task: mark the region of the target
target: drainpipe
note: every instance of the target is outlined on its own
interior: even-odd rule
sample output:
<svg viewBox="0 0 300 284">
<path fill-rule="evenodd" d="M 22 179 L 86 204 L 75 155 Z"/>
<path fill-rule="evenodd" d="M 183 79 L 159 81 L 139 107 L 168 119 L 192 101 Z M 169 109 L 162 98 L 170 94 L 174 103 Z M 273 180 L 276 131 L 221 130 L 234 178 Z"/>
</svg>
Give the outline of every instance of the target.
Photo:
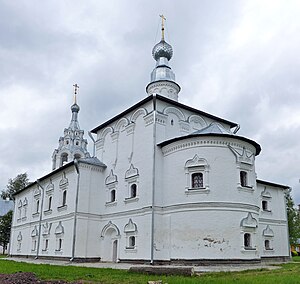
<svg viewBox="0 0 300 284">
<path fill-rule="evenodd" d="M 93 157 L 95 157 L 95 152 L 96 142 L 92 135 L 91 131 L 88 131 L 88 134 L 91 139 L 93 142 Z"/>
<path fill-rule="evenodd" d="M 13 227 L 11 224 L 10 236 L 9 241 L 8 248 L 7 252 L 9 256 L 12 256 L 11 248 L 12 240 L 12 233 Z M 14 206 L 13 214 L 12 221 L 14 218 L 14 212 L 17 212 L 15 211 L 16 209 L 16 205 L 15 198 L 13 198 Z"/>
<path fill-rule="evenodd" d="M 156 171 L 156 94 L 153 94 L 153 156 L 152 175 L 152 197 L 151 216 L 151 242 L 150 253 L 151 257 L 150 264 L 153 265 L 154 263 L 154 215 L 155 195 L 155 191 Z"/>
<path fill-rule="evenodd" d="M 39 255 L 40 244 L 41 238 L 41 231 L 42 215 L 43 211 L 44 195 L 44 188 L 41 184 L 39 179 L 36 180 L 36 181 L 38 185 L 42 190 L 41 207 L 41 209 L 39 221 L 39 228 L 38 233 L 39 231 L 38 239 L 37 250 L 35 259 L 38 259 Z"/>
<path fill-rule="evenodd" d="M 291 249 L 289 237 L 289 231 L 288 218 L 287 211 L 286 200 L 285 202 L 285 213 L 287 224 L 287 242 L 289 254 L 290 259 L 292 258 L 291 251 Z M 290 186 L 286 191 L 289 193 L 291 193 L 292 189 Z"/>
<path fill-rule="evenodd" d="M 77 218 L 78 203 L 79 187 L 79 185 L 80 175 L 78 161 L 76 158 L 74 161 L 74 165 L 76 170 L 77 176 L 77 182 L 76 193 L 75 202 L 74 219 L 73 233 L 72 248 L 72 252 L 70 261 L 72 261 L 74 260 L 75 252 L 76 234 Z"/>
</svg>

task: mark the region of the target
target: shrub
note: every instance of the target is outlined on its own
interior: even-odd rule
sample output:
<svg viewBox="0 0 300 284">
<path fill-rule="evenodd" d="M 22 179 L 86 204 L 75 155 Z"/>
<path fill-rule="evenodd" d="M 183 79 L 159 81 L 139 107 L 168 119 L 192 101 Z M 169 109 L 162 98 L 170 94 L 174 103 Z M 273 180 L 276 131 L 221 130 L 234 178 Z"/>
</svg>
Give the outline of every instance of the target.
<svg viewBox="0 0 300 284">
<path fill-rule="evenodd" d="M 291 251 L 291 255 L 294 256 L 298 256 L 298 255 L 297 251 Z"/>
</svg>

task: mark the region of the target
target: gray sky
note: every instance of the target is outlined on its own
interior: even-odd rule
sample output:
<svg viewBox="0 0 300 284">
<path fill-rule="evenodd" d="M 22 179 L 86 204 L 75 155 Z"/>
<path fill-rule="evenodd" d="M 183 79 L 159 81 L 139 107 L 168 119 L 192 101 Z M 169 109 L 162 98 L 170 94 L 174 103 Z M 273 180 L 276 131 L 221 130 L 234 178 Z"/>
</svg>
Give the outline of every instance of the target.
<svg viewBox="0 0 300 284">
<path fill-rule="evenodd" d="M 152 47 L 159 39 L 159 13 L 167 17 L 166 30 L 167 41 L 173 46 L 174 55 L 170 63 L 181 89 L 179 101 L 214 115 L 239 123 L 241 127 L 239 134 L 257 141 L 263 150 L 256 160 L 256 171 L 259 179 L 290 185 L 293 189 L 293 195 L 296 203 L 300 203 L 300 55 L 300 0 L 252 0 L 202 1 L 156 0 L 66 1 L 0 0 L 0 134 L 1 140 L 0 189 L 6 186 L 8 179 L 26 171 L 32 181 L 51 170 L 51 155 L 71 117 L 70 107 L 73 101 L 73 84 L 78 83 L 80 87 L 78 101 L 81 108 L 79 115 L 80 126 L 87 132 L 98 125 L 146 96 L 145 89 L 155 64 L 151 54 Z"/>
</svg>

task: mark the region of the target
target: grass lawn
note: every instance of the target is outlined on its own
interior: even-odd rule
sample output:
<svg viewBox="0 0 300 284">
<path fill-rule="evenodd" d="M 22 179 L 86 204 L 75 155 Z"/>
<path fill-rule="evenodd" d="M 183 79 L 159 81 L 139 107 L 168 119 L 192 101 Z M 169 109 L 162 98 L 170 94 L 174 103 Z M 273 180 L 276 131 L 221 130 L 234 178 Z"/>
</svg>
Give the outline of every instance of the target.
<svg viewBox="0 0 300 284">
<path fill-rule="evenodd" d="M 89 283 L 114 284 L 121 283 L 133 284 L 146 283 L 150 280 L 163 280 L 163 283 L 175 284 L 179 283 L 186 284 L 198 283 L 205 284 L 223 283 L 221 284 L 232 283 L 244 283 L 252 284 L 261 283 L 265 284 L 282 283 L 287 283 L 291 284 L 296 283 L 300 283 L 300 263 L 290 263 L 281 265 L 281 268 L 272 271 L 266 270 L 258 270 L 239 272 L 206 273 L 200 276 L 187 277 L 179 276 L 151 276 L 140 274 L 132 273 L 122 270 L 79 267 L 69 266 L 43 265 L 15 262 L 8 260 L 0 259 L 0 273 L 33 272 L 41 279 L 54 280 L 64 280 L 68 281 L 85 280 Z M 300 261 L 300 257 L 296 260 Z"/>
</svg>

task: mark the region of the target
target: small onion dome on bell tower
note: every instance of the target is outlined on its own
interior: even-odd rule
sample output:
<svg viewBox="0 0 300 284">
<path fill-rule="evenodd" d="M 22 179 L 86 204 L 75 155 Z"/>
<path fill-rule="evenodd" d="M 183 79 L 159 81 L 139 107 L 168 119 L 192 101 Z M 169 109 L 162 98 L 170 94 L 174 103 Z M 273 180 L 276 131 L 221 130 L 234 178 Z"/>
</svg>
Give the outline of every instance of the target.
<svg viewBox="0 0 300 284">
<path fill-rule="evenodd" d="M 146 92 L 151 95 L 156 93 L 167 97 L 176 101 L 178 101 L 178 94 L 180 91 L 180 87 L 175 81 L 175 75 L 170 66 L 169 67 L 169 62 L 173 55 L 173 50 L 172 46 L 165 41 L 164 30 L 164 21 L 166 18 L 162 15 L 159 16 L 162 18 L 162 34 L 161 41 L 154 46 L 152 50 L 152 56 L 156 61 L 156 65 L 151 74 L 151 81 L 146 88 Z"/>
</svg>

